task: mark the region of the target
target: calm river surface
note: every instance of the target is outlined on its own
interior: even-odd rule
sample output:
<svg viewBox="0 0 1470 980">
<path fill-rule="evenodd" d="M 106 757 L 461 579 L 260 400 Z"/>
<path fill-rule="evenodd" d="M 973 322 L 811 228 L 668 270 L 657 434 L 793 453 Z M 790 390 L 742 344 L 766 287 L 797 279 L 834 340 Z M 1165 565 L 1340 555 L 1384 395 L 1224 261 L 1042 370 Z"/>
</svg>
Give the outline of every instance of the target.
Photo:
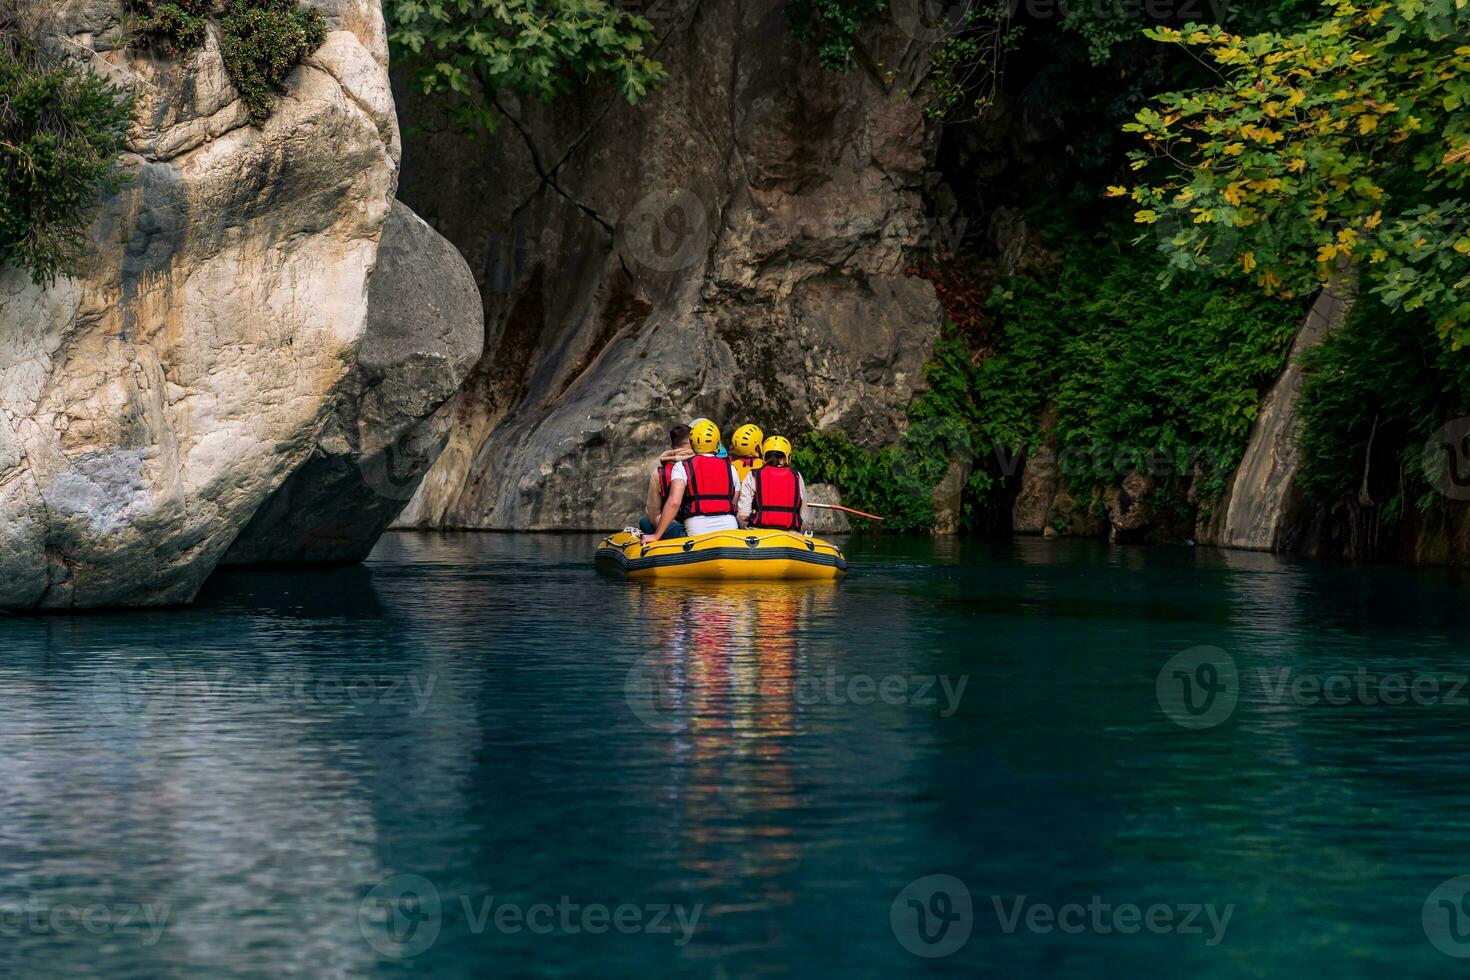
<svg viewBox="0 0 1470 980">
<path fill-rule="evenodd" d="M 1469 581 L 1444 571 L 1293 563 L 1251 554 L 1034 541 L 1003 545 L 852 539 L 848 580 L 820 587 L 647 587 L 591 571 L 592 536 L 390 535 L 365 567 L 311 573 L 266 571 L 220 575 L 191 610 L 0 620 L 0 973 L 48 976 L 498 975 L 662 975 L 1331 976 L 1446 975 L 1469 950 L 1470 864 L 1470 794 Z"/>
</svg>

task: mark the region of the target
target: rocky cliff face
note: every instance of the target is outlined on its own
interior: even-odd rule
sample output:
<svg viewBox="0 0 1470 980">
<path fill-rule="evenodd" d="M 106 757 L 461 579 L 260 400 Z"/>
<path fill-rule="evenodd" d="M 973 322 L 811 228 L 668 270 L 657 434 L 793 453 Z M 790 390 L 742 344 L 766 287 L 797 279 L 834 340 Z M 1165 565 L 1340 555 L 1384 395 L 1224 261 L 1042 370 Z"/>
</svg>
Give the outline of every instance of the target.
<svg viewBox="0 0 1470 980">
<path fill-rule="evenodd" d="M 252 127 L 223 70 L 217 42 L 175 61 L 108 47 L 122 13 L 122 2 L 48 3 L 59 43 L 137 92 L 138 112 L 125 163 L 132 181 L 105 203 L 92 230 L 82 274 L 39 289 L 19 270 L 0 270 L 0 608 L 47 608 L 187 602 L 258 508 L 309 454 L 353 365 L 366 323 L 368 287 L 396 179 L 398 149 L 381 14 L 374 0 L 320 0 L 330 31 L 325 43 L 294 71 L 272 119 L 262 128 Z"/>
<path fill-rule="evenodd" d="M 466 253 L 481 285 L 487 325 L 486 354 L 453 404 L 454 434 L 402 521 L 418 526 L 545 529 L 619 527 L 639 511 L 646 473 L 672 422 L 705 415 L 730 426 L 749 419 L 787 434 L 839 426 L 864 446 L 893 441 L 941 322 L 932 285 L 905 274 L 905 253 L 925 235 L 920 193 L 926 164 L 924 119 L 907 92 L 922 65 L 923 47 L 892 27 L 867 41 L 863 67 L 843 76 L 820 69 L 812 52 L 792 39 L 779 0 L 673 5 L 657 55 L 670 70 L 662 89 L 633 109 L 604 89 L 576 94 L 552 106 L 504 103 L 506 121 L 491 141 L 429 134 L 409 141 L 401 196 Z M 429 119 L 434 109 L 404 95 L 403 112 Z"/>
</svg>

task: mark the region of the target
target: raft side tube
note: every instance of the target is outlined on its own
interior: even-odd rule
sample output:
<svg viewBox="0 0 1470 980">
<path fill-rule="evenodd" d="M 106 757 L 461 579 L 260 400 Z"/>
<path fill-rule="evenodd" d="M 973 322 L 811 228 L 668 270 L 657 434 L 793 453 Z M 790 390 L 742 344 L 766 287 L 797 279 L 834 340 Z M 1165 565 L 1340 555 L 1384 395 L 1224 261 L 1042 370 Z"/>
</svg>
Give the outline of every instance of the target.
<svg viewBox="0 0 1470 980">
<path fill-rule="evenodd" d="M 827 541 L 791 531 L 753 529 L 740 531 L 716 531 L 688 537 L 661 540 L 643 547 L 640 535 L 624 531 L 604 537 L 595 552 L 595 564 L 641 579 L 788 580 L 833 580 L 845 576 L 848 564 L 841 550 Z"/>
</svg>

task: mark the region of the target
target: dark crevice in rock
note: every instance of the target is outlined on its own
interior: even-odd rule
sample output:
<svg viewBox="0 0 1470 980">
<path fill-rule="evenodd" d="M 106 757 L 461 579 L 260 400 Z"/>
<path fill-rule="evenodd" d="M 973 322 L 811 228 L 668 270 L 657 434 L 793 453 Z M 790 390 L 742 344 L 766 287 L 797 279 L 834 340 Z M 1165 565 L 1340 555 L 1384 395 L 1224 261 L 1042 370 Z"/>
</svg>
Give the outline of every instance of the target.
<svg viewBox="0 0 1470 980">
<path fill-rule="evenodd" d="M 597 330 L 588 347 L 569 371 L 553 397 L 560 397 L 593 365 L 612 341 L 630 327 L 635 331 L 645 322 L 653 310 L 653 305 L 637 295 L 631 283 L 625 279 L 615 279 L 599 316 Z"/>
<path fill-rule="evenodd" d="M 549 187 L 575 207 L 602 226 L 610 236 L 614 234 L 615 227 L 595 209 L 568 193 L 554 178 L 553 172 L 547 170 L 542 161 L 534 140 L 526 128 L 516 116 L 508 111 L 497 96 L 491 99 L 498 111 L 508 120 L 521 136 L 528 150 L 533 165 L 541 181 L 542 186 Z M 524 203 L 514 210 L 519 213 Z"/>
</svg>

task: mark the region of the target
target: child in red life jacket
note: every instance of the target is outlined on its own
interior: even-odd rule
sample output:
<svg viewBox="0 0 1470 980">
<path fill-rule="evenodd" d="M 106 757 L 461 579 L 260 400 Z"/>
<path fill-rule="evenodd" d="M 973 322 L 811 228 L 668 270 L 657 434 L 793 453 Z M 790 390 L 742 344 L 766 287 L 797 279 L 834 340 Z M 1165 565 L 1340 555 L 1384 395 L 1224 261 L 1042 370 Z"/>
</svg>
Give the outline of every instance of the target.
<svg viewBox="0 0 1470 980">
<path fill-rule="evenodd" d="M 764 466 L 751 472 L 742 483 L 737 512 L 741 525 L 745 527 L 799 531 L 802 526 L 802 511 L 805 494 L 804 480 L 789 464 L 792 447 L 788 439 L 773 435 L 764 441 L 762 447 Z"/>
</svg>

